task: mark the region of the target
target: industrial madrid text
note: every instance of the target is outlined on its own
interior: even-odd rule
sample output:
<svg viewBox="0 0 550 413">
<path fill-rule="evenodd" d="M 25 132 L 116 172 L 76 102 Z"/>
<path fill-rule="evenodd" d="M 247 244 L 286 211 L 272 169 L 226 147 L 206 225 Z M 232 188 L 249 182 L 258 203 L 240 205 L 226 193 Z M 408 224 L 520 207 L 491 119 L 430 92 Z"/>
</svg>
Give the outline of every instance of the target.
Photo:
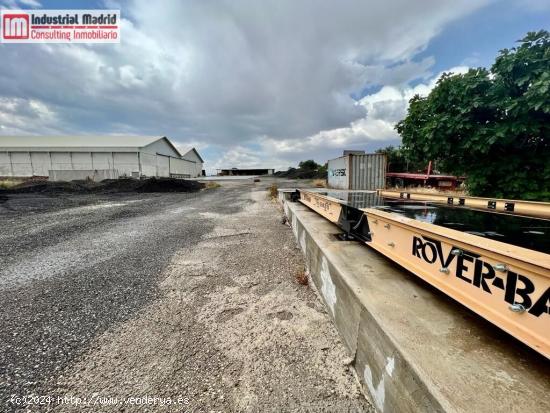
<svg viewBox="0 0 550 413">
<path fill-rule="evenodd" d="M 1 10 L 2 27 L 0 41 L 5 43 L 120 43 L 120 10 Z"/>
<path fill-rule="evenodd" d="M 38 40 L 64 40 L 68 41 L 75 40 L 116 40 L 118 36 L 118 32 L 106 32 L 102 30 L 89 30 L 84 32 L 75 30 L 71 32 L 64 30 L 55 30 L 44 32 L 33 30 L 31 32 L 31 39 Z"/>
<path fill-rule="evenodd" d="M 89 14 L 84 14 L 80 16 L 77 14 L 72 15 L 46 16 L 48 15 L 37 16 L 32 14 L 32 25 L 72 25 L 77 26 L 81 25 L 85 26 L 92 25 L 117 25 L 117 18 L 116 14 L 102 14 L 98 16 Z M 117 31 L 107 31 L 99 29 L 82 31 L 76 29 L 71 31 L 63 30 L 53 30 L 47 31 L 31 30 L 31 38 L 38 40 L 57 40 L 62 39 L 67 41 L 76 40 L 116 40 L 118 36 Z"/>
<path fill-rule="evenodd" d="M 80 16 L 77 14 L 70 15 L 70 14 L 54 16 L 50 16 L 45 14 L 38 16 L 34 14 L 31 14 L 31 20 L 33 25 L 117 25 L 117 14 L 99 14 L 101 15 L 84 14 Z"/>
</svg>

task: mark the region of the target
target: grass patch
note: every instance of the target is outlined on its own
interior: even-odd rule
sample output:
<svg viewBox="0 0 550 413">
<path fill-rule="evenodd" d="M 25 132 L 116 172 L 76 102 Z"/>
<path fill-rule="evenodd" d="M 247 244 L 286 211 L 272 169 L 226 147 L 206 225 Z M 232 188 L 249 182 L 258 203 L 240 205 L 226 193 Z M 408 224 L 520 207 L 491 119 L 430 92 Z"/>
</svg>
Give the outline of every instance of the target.
<svg viewBox="0 0 550 413">
<path fill-rule="evenodd" d="M 0 180 L 0 189 L 10 189 L 24 182 L 23 180 L 11 179 L 3 179 L 5 180 Z"/>
<path fill-rule="evenodd" d="M 325 179 L 316 179 L 313 181 L 313 185 L 318 188 L 325 188 L 327 187 L 327 183 Z"/>
<path fill-rule="evenodd" d="M 301 270 L 296 273 L 296 281 L 301 285 L 307 286 L 309 282 L 307 271 Z"/>
<path fill-rule="evenodd" d="M 221 187 L 221 185 L 219 183 L 215 182 L 207 182 L 205 185 L 205 189 L 213 189 Z"/>
<path fill-rule="evenodd" d="M 418 193 L 433 194 L 444 195 L 457 196 L 461 196 L 468 195 L 466 190 L 461 186 L 454 189 L 433 187 L 411 186 L 403 187 L 399 187 L 395 186 L 395 187 L 388 188 L 389 190 L 404 191 L 402 190 Z"/>
<path fill-rule="evenodd" d="M 278 196 L 278 186 L 275 184 L 273 184 L 269 186 L 267 190 L 268 192 L 268 197 L 271 199 L 276 199 Z"/>
</svg>

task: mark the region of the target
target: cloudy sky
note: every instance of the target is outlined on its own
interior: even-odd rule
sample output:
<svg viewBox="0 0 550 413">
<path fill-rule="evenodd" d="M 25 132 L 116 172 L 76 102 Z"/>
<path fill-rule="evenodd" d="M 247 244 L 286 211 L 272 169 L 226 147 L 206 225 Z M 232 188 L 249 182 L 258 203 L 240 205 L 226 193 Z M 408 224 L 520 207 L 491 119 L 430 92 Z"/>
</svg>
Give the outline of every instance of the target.
<svg viewBox="0 0 550 413">
<path fill-rule="evenodd" d="M 405 115 L 408 101 L 415 93 L 427 94 L 443 71 L 461 72 L 470 67 L 490 65 L 500 48 L 510 47 L 528 31 L 550 28 L 550 0 L 266 0 L 80 1 L 0 0 L 1 8 L 88 9 L 120 9 L 123 18 L 120 44 L 71 45 L 59 44 L 0 44 L 0 135 L 47 134 L 113 134 L 166 135 L 182 147 L 195 146 L 205 158 L 208 172 L 220 167 L 270 167 L 284 169 L 310 157 L 321 163 L 340 154 L 343 149 L 375 149 L 400 142 L 393 125 Z"/>
</svg>

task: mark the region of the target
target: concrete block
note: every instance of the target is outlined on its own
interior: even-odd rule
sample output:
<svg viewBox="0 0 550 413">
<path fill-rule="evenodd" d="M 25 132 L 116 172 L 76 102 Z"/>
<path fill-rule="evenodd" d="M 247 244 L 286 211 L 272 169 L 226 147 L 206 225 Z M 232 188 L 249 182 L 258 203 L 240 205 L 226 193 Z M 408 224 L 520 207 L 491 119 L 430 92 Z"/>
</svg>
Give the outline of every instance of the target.
<svg viewBox="0 0 550 413">
<path fill-rule="evenodd" d="M 410 366 L 405 357 L 400 353 L 399 348 L 384 331 L 383 326 L 378 323 L 368 311 L 363 311 L 359 328 L 357 348 L 354 366 L 363 386 L 364 392 L 368 393 L 372 401 L 379 411 L 388 412 L 434 412 L 455 411 L 449 406 L 443 408 L 440 403 L 442 399 L 428 388 L 426 383 Z"/>
<path fill-rule="evenodd" d="M 99 170 L 49 170 L 49 181 L 63 181 L 84 180 L 89 179 L 96 182 L 99 182 L 106 179 L 118 179 L 119 175 L 117 170 L 111 169 Z"/>
<path fill-rule="evenodd" d="M 550 365 L 548 360 L 429 285 L 360 242 L 339 241 L 334 235 L 340 232 L 338 228 L 301 204 L 288 202 L 281 196 L 287 216 L 305 258 L 311 276 L 350 354 L 354 359 L 353 366 L 365 392 L 380 412 L 525 412 L 550 412 Z"/>
<path fill-rule="evenodd" d="M 339 253 L 339 242 L 334 243 L 336 231 L 334 226 L 327 222 L 320 223 L 316 228 L 317 232 L 313 234 L 308 232 L 307 220 L 317 220 L 317 214 L 308 211 L 298 219 L 291 221 L 301 248 L 306 259 L 307 268 L 328 310 L 330 316 L 339 327 L 339 331 L 352 357 L 355 353 L 360 319 L 361 307 L 357 294 L 353 290 L 353 286 L 347 285 L 347 279 L 339 276 L 332 263 L 331 255 Z M 347 305 L 337 305 L 338 301 L 344 301 Z M 324 248 L 328 255 L 320 254 Z"/>
</svg>

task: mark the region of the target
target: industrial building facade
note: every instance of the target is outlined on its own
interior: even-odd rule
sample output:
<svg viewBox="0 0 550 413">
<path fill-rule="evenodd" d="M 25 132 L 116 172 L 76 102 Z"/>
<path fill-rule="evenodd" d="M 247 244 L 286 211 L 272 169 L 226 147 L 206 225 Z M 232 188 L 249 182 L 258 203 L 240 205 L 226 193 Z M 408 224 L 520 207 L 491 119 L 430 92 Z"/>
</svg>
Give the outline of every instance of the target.
<svg viewBox="0 0 550 413">
<path fill-rule="evenodd" d="M 111 171 L 115 177 L 167 177 L 194 178 L 202 175 L 203 161 L 198 152 L 193 148 L 182 154 L 166 137 L 120 136 L 0 136 L 0 176 L 11 177 L 51 176 L 53 171 L 74 171 L 75 180 L 80 177 L 79 172 L 90 171 Z M 70 176 L 70 172 L 63 175 Z"/>
</svg>

